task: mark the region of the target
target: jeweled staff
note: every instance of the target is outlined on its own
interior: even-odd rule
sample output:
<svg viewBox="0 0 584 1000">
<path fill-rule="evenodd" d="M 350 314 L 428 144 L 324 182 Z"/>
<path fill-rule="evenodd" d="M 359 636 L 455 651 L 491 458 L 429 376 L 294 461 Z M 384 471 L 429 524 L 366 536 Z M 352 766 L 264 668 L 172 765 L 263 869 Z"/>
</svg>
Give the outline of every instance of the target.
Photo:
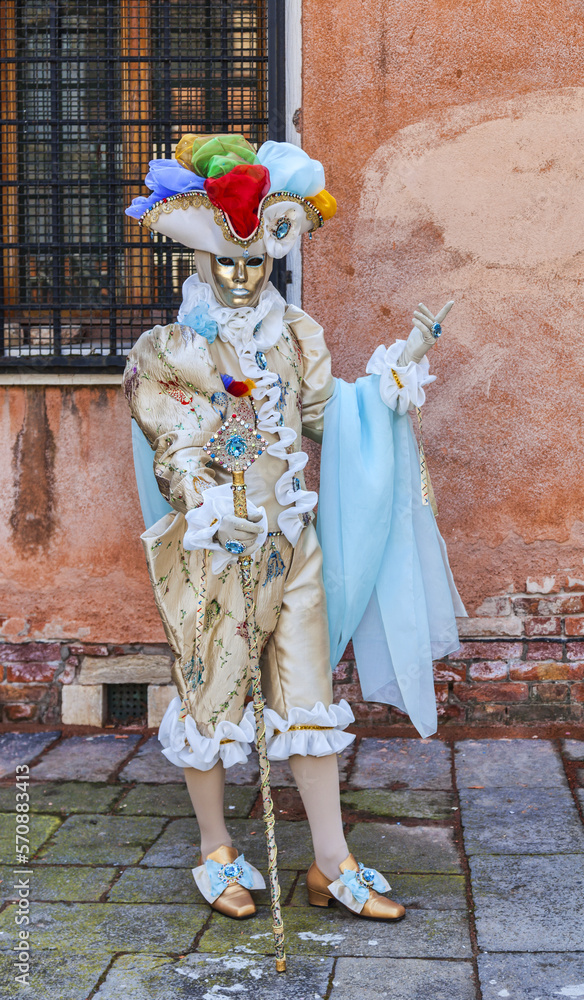
<svg viewBox="0 0 584 1000">
<path fill-rule="evenodd" d="M 266 744 L 264 712 L 264 701 L 261 685 L 258 648 L 258 632 L 255 619 L 253 586 L 251 570 L 253 560 L 250 555 L 242 554 L 238 556 L 247 627 L 250 671 L 252 683 L 254 713 L 256 726 L 256 743 L 259 759 L 260 781 L 268 856 L 268 869 L 277 971 L 282 972 L 286 971 L 286 960 L 284 946 L 284 930 L 280 902 L 280 889 L 277 867 L 277 848 L 274 830 L 274 813 L 269 780 L 270 769 Z M 244 473 L 267 447 L 267 443 L 251 424 L 233 413 L 203 448 L 211 460 L 231 473 L 235 516 L 248 518 Z"/>
</svg>

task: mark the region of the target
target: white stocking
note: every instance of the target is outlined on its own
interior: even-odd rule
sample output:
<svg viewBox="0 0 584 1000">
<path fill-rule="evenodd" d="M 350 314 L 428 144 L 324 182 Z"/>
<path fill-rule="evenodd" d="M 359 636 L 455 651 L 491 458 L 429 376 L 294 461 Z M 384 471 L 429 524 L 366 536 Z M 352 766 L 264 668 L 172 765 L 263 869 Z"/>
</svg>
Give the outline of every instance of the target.
<svg viewBox="0 0 584 1000">
<path fill-rule="evenodd" d="M 317 867 L 332 881 L 339 877 L 339 865 L 347 858 L 349 851 L 344 835 L 341 811 L 337 755 L 332 754 L 321 757 L 293 755 L 288 760 L 304 805 L 310 826 Z"/>
<path fill-rule="evenodd" d="M 224 807 L 225 770 L 220 760 L 214 767 L 207 771 L 202 771 L 192 767 L 185 767 L 184 771 L 187 787 L 193 806 L 200 830 L 201 840 L 201 853 L 203 861 L 221 845 L 232 846 L 231 838 L 225 826 Z"/>
</svg>

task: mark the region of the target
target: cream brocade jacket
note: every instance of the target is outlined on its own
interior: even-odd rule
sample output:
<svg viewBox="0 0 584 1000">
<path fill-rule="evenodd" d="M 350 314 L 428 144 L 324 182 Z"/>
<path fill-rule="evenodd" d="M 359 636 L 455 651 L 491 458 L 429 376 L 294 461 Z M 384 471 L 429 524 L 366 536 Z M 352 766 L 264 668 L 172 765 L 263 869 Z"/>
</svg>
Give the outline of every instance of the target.
<svg viewBox="0 0 584 1000">
<path fill-rule="evenodd" d="M 330 359 L 321 327 L 300 309 L 285 305 L 274 291 L 281 304 L 274 329 L 274 312 L 270 313 L 272 333 L 257 351 L 249 327 L 239 330 L 219 325 L 219 333 L 212 343 L 181 322 L 157 327 L 143 334 L 129 354 L 124 377 L 124 387 L 132 415 L 154 449 L 154 471 L 160 491 L 177 513 L 167 515 L 144 533 L 142 537 L 155 598 L 171 648 L 176 657 L 172 675 L 182 702 L 182 712 L 194 717 L 200 734 L 210 737 L 222 718 L 238 723 L 242 716 L 246 686 L 240 663 L 247 658 L 247 640 L 242 630 L 243 608 L 237 614 L 241 595 L 235 565 L 214 577 L 211 571 L 210 553 L 203 550 L 186 551 L 182 543 L 187 526 L 184 513 L 203 506 L 208 488 L 232 482 L 229 472 L 211 465 L 203 447 L 233 411 L 255 421 L 269 446 L 246 473 L 247 499 L 266 510 L 269 532 L 283 531 L 281 550 L 286 561 L 303 527 L 311 521 L 317 494 L 306 490 L 302 469 L 307 459 L 301 448 L 301 434 L 321 440 L 324 408 L 334 389 Z M 276 626 L 279 612 L 269 587 L 257 588 L 256 621 L 266 639 Z M 240 381 L 249 376 L 256 365 L 256 381 L 267 376 L 267 390 L 253 393 L 257 398 L 229 396 L 220 375 L 225 373 Z M 213 644 L 214 621 L 220 603 L 235 610 L 223 624 L 220 648 Z M 218 662 L 217 681 L 200 683 L 205 665 Z M 258 580 L 261 562 L 269 557 L 269 539 L 256 561 Z M 228 604 L 221 596 L 220 588 L 230 588 Z M 234 647 L 240 655 L 229 656 Z"/>
</svg>

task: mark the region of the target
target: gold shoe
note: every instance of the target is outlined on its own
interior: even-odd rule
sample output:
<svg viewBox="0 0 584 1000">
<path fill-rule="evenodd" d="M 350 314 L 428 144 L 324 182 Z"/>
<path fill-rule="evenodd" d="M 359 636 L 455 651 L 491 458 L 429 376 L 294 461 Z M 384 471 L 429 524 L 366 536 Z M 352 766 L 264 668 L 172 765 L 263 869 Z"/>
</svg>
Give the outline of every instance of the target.
<svg viewBox="0 0 584 1000">
<path fill-rule="evenodd" d="M 231 918 L 241 919 L 253 916 L 256 912 L 256 908 L 249 891 L 236 880 L 235 876 L 242 871 L 241 866 L 235 863 L 239 853 L 236 848 L 223 845 L 208 855 L 206 861 L 214 862 L 221 867 L 220 880 L 227 883 L 220 895 L 215 895 L 210 886 L 208 871 L 205 864 L 201 864 L 197 869 L 192 869 L 193 875 L 200 891 L 214 909 Z M 245 866 L 252 875 L 254 883 L 254 889 L 264 887 L 264 881 L 259 872 L 245 862 Z"/>
<path fill-rule="evenodd" d="M 321 872 L 315 862 L 311 865 L 306 878 L 309 903 L 315 906 L 327 906 L 336 900 L 352 912 L 358 915 L 372 919 L 398 921 L 405 915 L 405 908 L 372 888 L 373 881 L 380 885 L 385 884 L 386 890 L 390 888 L 384 877 L 374 870 L 365 868 L 357 863 L 351 853 L 339 867 L 342 875 L 355 871 L 354 887 L 361 897 L 367 891 L 369 896 L 363 903 L 355 896 L 350 886 L 339 879 L 332 882 Z"/>
</svg>

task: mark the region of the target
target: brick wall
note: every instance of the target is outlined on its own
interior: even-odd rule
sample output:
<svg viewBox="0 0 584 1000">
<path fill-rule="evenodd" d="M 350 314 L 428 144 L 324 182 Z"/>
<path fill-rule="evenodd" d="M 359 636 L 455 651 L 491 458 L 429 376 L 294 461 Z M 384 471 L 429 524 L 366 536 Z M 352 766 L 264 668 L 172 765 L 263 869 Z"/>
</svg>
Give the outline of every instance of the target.
<svg viewBox="0 0 584 1000">
<path fill-rule="evenodd" d="M 584 721 L 584 582 L 569 574 L 537 581 L 528 580 L 524 593 L 492 597 L 483 602 L 475 618 L 460 619 L 461 648 L 455 655 L 435 664 L 435 679 L 440 718 L 443 723 L 486 724 L 574 721 Z M 132 681 L 132 658 L 142 653 L 151 655 L 169 652 L 159 645 L 98 645 L 57 642 L 27 642 L 0 644 L 0 701 L 3 723 L 35 722 L 53 724 L 61 721 L 62 685 L 77 683 L 84 657 L 129 657 L 124 680 Z M 353 707 L 357 722 L 368 725 L 404 722 L 403 714 L 388 706 L 363 702 L 351 645 L 335 674 L 335 699 L 346 698 Z"/>
</svg>

